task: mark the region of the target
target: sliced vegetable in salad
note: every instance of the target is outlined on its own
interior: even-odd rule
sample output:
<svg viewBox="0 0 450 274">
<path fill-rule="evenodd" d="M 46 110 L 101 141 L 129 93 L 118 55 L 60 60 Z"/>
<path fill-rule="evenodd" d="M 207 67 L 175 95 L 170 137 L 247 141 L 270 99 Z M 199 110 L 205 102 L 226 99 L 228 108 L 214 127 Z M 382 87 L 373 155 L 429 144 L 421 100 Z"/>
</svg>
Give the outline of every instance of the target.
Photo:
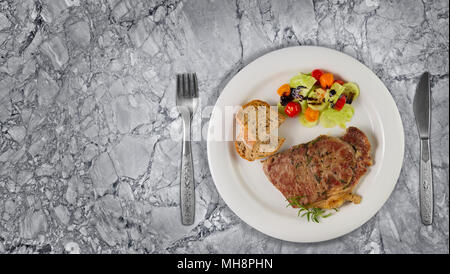
<svg viewBox="0 0 450 274">
<path fill-rule="evenodd" d="M 284 84 L 278 88 L 277 93 L 280 97 L 278 105 L 278 111 L 283 114 L 292 117 L 299 116 L 299 120 L 305 127 L 312 127 L 318 124 L 327 128 L 338 126 L 345 128 L 347 122 L 351 121 L 354 114 L 354 109 L 351 105 L 359 95 L 359 89 L 358 85 L 352 82 L 346 82 L 341 79 L 336 79 L 333 74 L 319 69 L 315 69 L 310 73 L 300 73 L 292 77 L 288 83 Z"/>
<path fill-rule="evenodd" d="M 352 118 L 354 114 L 354 110 L 352 106 L 348 104 L 344 104 L 340 111 L 338 110 L 333 108 L 329 108 L 323 111 L 320 116 L 320 125 L 326 128 L 331 128 L 336 126 L 337 125 L 341 127 L 342 128 L 346 128 L 346 123 L 349 122 Z"/>
<path fill-rule="evenodd" d="M 355 83 L 349 82 L 344 84 L 343 85 L 344 89 L 343 93 L 346 97 L 346 103 L 351 104 L 359 95 L 359 88 Z"/>
</svg>

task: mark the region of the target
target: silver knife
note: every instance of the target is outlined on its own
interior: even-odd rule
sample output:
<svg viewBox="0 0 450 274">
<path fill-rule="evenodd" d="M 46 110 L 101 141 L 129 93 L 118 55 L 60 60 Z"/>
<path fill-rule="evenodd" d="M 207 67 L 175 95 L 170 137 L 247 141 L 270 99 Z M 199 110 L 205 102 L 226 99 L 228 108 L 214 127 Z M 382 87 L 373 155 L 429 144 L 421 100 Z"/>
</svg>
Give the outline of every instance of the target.
<svg viewBox="0 0 450 274">
<path fill-rule="evenodd" d="M 419 175 L 420 185 L 420 208 L 422 223 L 426 225 L 431 225 L 433 221 L 433 192 L 432 169 L 430 146 L 430 126 L 431 116 L 430 85 L 430 74 L 426 71 L 421 77 L 417 87 L 413 103 L 413 108 L 420 138 L 420 171 Z"/>
</svg>

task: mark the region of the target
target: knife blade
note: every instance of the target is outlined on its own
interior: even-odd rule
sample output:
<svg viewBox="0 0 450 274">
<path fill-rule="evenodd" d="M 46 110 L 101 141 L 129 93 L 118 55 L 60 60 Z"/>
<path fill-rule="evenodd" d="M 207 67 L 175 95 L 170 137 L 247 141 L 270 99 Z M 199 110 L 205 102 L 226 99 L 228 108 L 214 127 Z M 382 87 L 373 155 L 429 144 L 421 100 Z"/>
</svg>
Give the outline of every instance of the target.
<svg viewBox="0 0 450 274">
<path fill-rule="evenodd" d="M 420 187 L 419 191 L 420 205 L 420 211 L 422 223 L 426 225 L 431 225 L 433 221 L 433 191 L 432 168 L 430 146 L 430 136 L 431 108 L 430 95 L 431 91 L 430 86 L 430 76 L 428 72 L 425 72 L 421 77 L 419 81 L 413 103 L 413 109 L 420 138 L 420 159 L 419 182 Z"/>
<path fill-rule="evenodd" d="M 431 106 L 430 101 L 430 89 L 429 74 L 430 73 L 426 72 L 422 74 L 417 87 L 413 103 L 413 108 L 418 129 L 420 138 L 429 138 L 430 124 L 430 110 Z"/>
</svg>

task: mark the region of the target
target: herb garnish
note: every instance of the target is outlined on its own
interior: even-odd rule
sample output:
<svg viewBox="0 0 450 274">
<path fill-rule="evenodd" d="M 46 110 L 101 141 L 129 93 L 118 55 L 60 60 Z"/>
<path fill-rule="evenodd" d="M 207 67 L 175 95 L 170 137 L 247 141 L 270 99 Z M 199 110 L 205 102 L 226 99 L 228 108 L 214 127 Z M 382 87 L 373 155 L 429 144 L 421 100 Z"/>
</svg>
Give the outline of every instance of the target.
<svg viewBox="0 0 450 274">
<path fill-rule="evenodd" d="M 323 209 L 314 207 L 310 207 L 307 205 L 302 204 L 300 201 L 301 197 L 302 198 L 306 196 L 295 196 L 288 199 L 288 204 L 286 207 L 290 206 L 293 207 L 295 206 L 299 208 L 298 215 L 300 217 L 307 217 L 308 222 L 311 221 L 318 223 L 319 223 L 320 218 L 326 218 L 332 215 L 332 213 L 324 214 L 327 212 Z M 337 212 L 339 210 L 336 208 L 333 209 Z"/>
</svg>

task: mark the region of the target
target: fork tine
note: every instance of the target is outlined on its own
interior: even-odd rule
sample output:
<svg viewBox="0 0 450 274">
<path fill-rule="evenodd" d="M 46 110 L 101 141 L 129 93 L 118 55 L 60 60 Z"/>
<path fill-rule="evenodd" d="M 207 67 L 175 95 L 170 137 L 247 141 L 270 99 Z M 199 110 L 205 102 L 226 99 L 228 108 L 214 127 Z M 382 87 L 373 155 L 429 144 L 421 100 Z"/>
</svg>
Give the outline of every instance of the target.
<svg viewBox="0 0 450 274">
<path fill-rule="evenodd" d="M 182 95 L 182 88 L 181 75 L 179 74 L 177 74 L 177 80 L 176 85 L 177 97 L 181 97 Z"/>
<path fill-rule="evenodd" d="M 193 74 L 189 73 L 188 76 L 189 93 L 189 95 L 190 98 L 194 97 L 194 91 L 193 78 Z"/>
<path fill-rule="evenodd" d="M 184 74 L 180 74 L 180 93 L 181 97 L 184 97 Z"/>
<path fill-rule="evenodd" d="M 188 82 L 189 78 L 188 80 L 188 76 L 187 74 L 183 74 L 183 96 L 185 97 L 189 97 L 189 88 L 188 84 L 189 84 Z"/>
<path fill-rule="evenodd" d="M 194 93 L 194 97 L 198 97 L 198 85 L 196 73 L 193 73 L 193 77 Z"/>
</svg>

